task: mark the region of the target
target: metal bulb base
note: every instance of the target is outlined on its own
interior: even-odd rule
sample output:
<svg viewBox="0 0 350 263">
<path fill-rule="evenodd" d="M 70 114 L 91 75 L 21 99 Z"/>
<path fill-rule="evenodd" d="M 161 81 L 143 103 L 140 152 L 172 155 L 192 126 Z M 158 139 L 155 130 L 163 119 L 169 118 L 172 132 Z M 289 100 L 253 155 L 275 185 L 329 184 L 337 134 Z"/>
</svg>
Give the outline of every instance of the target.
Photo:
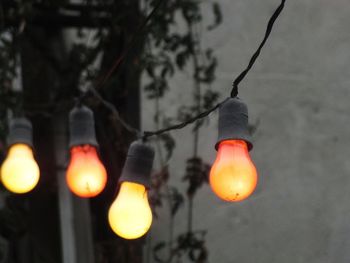
<svg viewBox="0 0 350 263">
<path fill-rule="evenodd" d="M 230 98 L 221 105 L 219 109 L 219 116 L 218 139 L 215 147 L 218 151 L 218 146 L 222 141 L 231 140 L 242 140 L 246 142 L 248 147 L 249 152 L 253 148 L 253 144 L 252 144 L 248 126 L 248 109 L 246 105 L 243 101 L 236 97 L 234 98 Z"/>
<path fill-rule="evenodd" d="M 120 178 L 118 183 L 127 182 L 131 182 L 143 185 L 147 188 L 150 188 L 151 184 L 151 180 L 150 176 L 153 164 L 155 154 L 154 149 L 146 144 L 139 141 L 136 141 L 131 144 L 129 149 L 127 155 L 124 167 Z"/>
<path fill-rule="evenodd" d="M 32 126 L 29 120 L 25 118 L 21 117 L 23 118 L 16 118 L 10 121 L 9 128 L 9 135 L 7 141 L 9 147 L 15 144 L 25 144 L 31 147 L 32 149 L 33 145 L 33 137 Z"/>
<path fill-rule="evenodd" d="M 97 147 L 98 145 L 96 138 L 95 131 L 95 125 L 93 112 L 89 108 L 85 106 L 75 106 L 71 111 L 69 115 L 70 140 L 69 144 L 70 148 L 81 145 L 91 145 Z"/>
</svg>

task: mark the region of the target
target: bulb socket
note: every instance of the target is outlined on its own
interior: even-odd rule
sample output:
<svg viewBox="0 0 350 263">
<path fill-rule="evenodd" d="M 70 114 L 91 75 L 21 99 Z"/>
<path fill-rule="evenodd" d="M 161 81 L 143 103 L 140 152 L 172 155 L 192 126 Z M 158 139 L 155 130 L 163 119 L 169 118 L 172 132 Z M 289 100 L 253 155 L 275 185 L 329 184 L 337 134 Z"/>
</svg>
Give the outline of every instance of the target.
<svg viewBox="0 0 350 263">
<path fill-rule="evenodd" d="M 148 190 L 151 186 L 151 177 L 150 177 L 154 159 L 155 153 L 153 148 L 140 141 L 135 141 L 130 145 L 125 162 L 121 176 L 119 179 L 119 183 L 126 182 L 131 182 L 144 185 Z"/>
<path fill-rule="evenodd" d="M 16 118 L 11 120 L 9 124 L 9 135 L 7 139 L 8 148 L 9 147 L 15 144 L 25 144 L 31 147 L 33 147 L 33 137 L 32 126 L 31 122 L 27 119 L 23 117 L 19 118 Z"/>
<path fill-rule="evenodd" d="M 88 144 L 93 146 L 98 147 L 98 144 L 96 139 L 95 128 L 94 116 L 92 111 L 86 106 L 82 105 L 83 106 L 77 106 L 73 108 L 69 114 L 69 124 L 70 138 L 69 147 L 71 148 L 75 146 L 84 145 Z"/>
<path fill-rule="evenodd" d="M 218 150 L 219 145 L 222 141 L 229 140 L 242 140 L 246 142 L 248 147 L 249 152 L 253 147 L 251 140 L 251 138 L 248 127 L 248 110 L 247 106 L 243 101 L 236 97 L 234 98 L 230 98 L 220 106 L 219 111 L 219 116 L 218 139 L 214 149 Z"/>
</svg>

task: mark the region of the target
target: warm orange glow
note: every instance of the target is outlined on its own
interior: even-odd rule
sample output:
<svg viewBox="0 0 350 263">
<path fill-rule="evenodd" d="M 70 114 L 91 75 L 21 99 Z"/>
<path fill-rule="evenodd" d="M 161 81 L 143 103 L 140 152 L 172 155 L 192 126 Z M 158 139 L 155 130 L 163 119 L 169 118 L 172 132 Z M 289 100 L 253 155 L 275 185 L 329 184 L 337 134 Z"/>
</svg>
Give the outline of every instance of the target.
<svg viewBox="0 0 350 263">
<path fill-rule="evenodd" d="M 99 194 L 104 188 L 106 184 L 107 180 L 107 175 L 106 170 L 99 158 L 95 147 L 88 145 L 82 146 L 76 146 L 71 149 L 71 159 L 68 168 L 66 176 L 67 183 L 71 191 L 75 194 L 81 197 L 93 197 Z"/>
<path fill-rule="evenodd" d="M 10 147 L 7 157 L 4 162 L 1 168 L 1 180 L 4 185 L 9 191 L 20 194 L 29 192 L 36 186 L 39 180 L 40 174 L 39 168 L 34 158 L 32 150 L 28 145 L 22 144 L 15 144 Z"/>
<path fill-rule="evenodd" d="M 113 231 L 118 235 L 126 239 L 135 239 L 140 237 L 144 235 L 149 229 L 152 223 L 152 212 L 149 205 L 148 201 L 147 192 L 143 185 L 129 182 L 123 182 L 120 189 L 119 193 L 116 199 L 111 206 L 109 210 L 108 217 L 109 223 Z"/>
<path fill-rule="evenodd" d="M 220 143 L 216 160 L 213 165 L 210 172 L 210 185 L 217 196 L 226 201 L 234 202 L 243 200 L 250 196 L 254 190 L 257 184 L 257 171 L 249 155 L 246 142 L 239 140 L 228 140 Z"/>
</svg>

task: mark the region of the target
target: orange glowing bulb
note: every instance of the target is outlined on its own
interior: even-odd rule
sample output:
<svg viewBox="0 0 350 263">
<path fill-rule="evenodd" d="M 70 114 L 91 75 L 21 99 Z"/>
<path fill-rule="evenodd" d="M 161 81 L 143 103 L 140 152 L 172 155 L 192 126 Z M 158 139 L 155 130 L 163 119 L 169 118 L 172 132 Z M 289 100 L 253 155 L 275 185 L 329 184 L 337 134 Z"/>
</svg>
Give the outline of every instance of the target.
<svg viewBox="0 0 350 263">
<path fill-rule="evenodd" d="M 4 162 L 1 168 L 1 180 L 4 185 L 9 191 L 20 194 L 29 192 L 36 186 L 39 180 L 40 175 L 40 171 L 38 165 L 35 160 L 33 154 L 31 147 L 25 144 L 13 144 L 9 149 L 7 157 Z"/>
<path fill-rule="evenodd" d="M 257 171 L 249 155 L 246 142 L 242 140 L 225 140 L 219 144 L 217 157 L 210 171 L 210 185 L 216 195 L 225 201 L 234 202 L 241 201 L 249 197 L 257 186 Z"/>
<path fill-rule="evenodd" d="M 106 184 L 107 180 L 107 173 L 105 168 L 101 162 L 97 154 L 96 147 L 89 145 L 85 145 L 83 146 L 75 146 L 71 148 L 71 157 L 66 176 L 67 183 L 71 191 L 78 196 L 87 198 L 95 196 L 102 192 Z"/>
<path fill-rule="evenodd" d="M 112 204 L 109 210 L 108 217 L 109 223 L 113 231 L 118 235 L 126 239 L 135 239 L 140 237 L 144 235 L 149 229 L 152 223 L 152 212 L 148 202 L 147 191 L 144 185 L 128 182 L 122 182 L 119 193 L 116 199 Z"/>
</svg>

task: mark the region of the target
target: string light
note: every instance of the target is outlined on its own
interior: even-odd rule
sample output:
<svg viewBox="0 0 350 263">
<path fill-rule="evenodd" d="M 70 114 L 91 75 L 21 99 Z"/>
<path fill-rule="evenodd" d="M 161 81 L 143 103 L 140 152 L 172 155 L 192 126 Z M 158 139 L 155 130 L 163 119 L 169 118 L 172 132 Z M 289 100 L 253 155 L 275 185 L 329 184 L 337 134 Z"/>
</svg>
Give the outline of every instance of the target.
<svg viewBox="0 0 350 263">
<path fill-rule="evenodd" d="M 251 195 L 257 185 L 257 171 L 247 152 L 253 148 L 248 131 L 248 114 L 247 107 L 241 100 L 237 98 L 239 85 L 253 66 L 268 38 L 272 30 L 274 24 L 284 7 L 286 0 L 282 1 L 269 20 L 263 40 L 249 61 L 248 65 L 234 81 L 230 97 L 220 102 L 213 107 L 192 117 L 185 121 L 160 130 L 142 132 L 131 126 L 121 118 L 116 107 L 101 96 L 97 89 L 104 85 L 113 73 L 120 65 L 135 42 L 137 34 L 133 37 L 130 45 L 115 62 L 112 67 L 96 87 L 89 87 L 91 94 L 109 110 L 125 129 L 143 141 L 151 136 L 157 136 L 172 130 L 181 129 L 207 116 L 212 112 L 219 108 L 219 137 L 215 147 L 219 151 L 210 173 L 210 184 L 214 192 L 222 199 L 228 201 L 241 201 Z M 134 239 L 143 236 L 149 229 L 152 223 L 152 213 L 148 201 L 147 192 L 150 186 L 150 177 L 154 156 L 154 150 L 141 141 L 136 141 L 130 146 L 124 168 L 119 181 L 120 189 L 118 196 L 109 209 L 108 216 L 109 223 L 113 231 L 120 236 L 127 239 Z M 107 179 L 107 173 L 97 154 L 98 145 L 95 134 L 93 112 L 85 106 L 79 105 L 70 112 L 70 142 L 71 158 L 66 177 L 68 185 L 72 192 L 81 197 L 93 197 L 97 195 L 104 189 Z M 29 121 L 23 118 L 14 120 L 10 126 L 9 149 L 7 157 L 1 168 L 1 179 L 6 188 L 15 193 L 24 193 L 33 189 L 39 180 L 39 168 L 33 157 L 32 146 L 32 128 Z M 145 28 L 147 23 L 160 7 L 164 0 L 160 0 L 138 29 L 139 33 Z M 80 101 L 88 94 L 84 94 Z"/>
<path fill-rule="evenodd" d="M 135 239 L 144 235 L 149 229 L 152 223 L 152 212 L 148 202 L 147 190 L 150 188 L 150 175 L 154 158 L 154 150 L 149 146 L 139 141 L 136 141 L 130 145 L 123 171 L 119 180 L 120 186 L 120 190 L 118 196 L 109 209 L 108 216 L 109 223 L 113 231 L 118 235 L 126 239 Z"/>
<path fill-rule="evenodd" d="M 40 175 L 40 171 L 38 165 L 34 159 L 32 147 L 33 147 L 32 136 L 32 124 L 25 118 L 16 118 L 11 121 L 9 127 L 8 147 L 9 147 L 7 156 L 1 168 L 1 180 L 6 189 L 14 193 L 21 194 L 29 192 L 37 185 Z"/>
<path fill-rule="evenodd" d="M 230 97 L 217 104 L 213 107 L 181 123 L 162 129 L 154 131 L 145 131 L 141 137 L 145 139 L 151 136 L 157 136 L 169 131 L 183 128 L 207 116 L 220 107 L 219 122 L 219 139 L 216 145 L 218 152 L 217 158 L 213 165 L 210 174 L 210 184 L 214 192 L 222 199 L 226 201 L 240 201 L 245 199 L 251 195 L 255 188 L 257 183 L 257 172 L 248 152 L 252 147 L 248 132 L 248 113 L 246 105 L 237 98 L 239 84 L 245 77 L 253 66 L 272 31 L 273 26 L 284 7 L 286 0 L 281 0 L 281 2 L 269 20 L 264 37 L 258 48 L 254 53 L 249 62 L 247 67 L 239 74 L 233 82 L 233 86 L 231 92 Z M 117 120 L 119 120 L 123 127 L 136 136 L 140 137 L 140 132 L 129 125 L 120 117 L 118 112 L 114 106 L 108 102 L 104 100 L 97 90 L 91 87 L 92 94 L 105 106 L 111 110 Z"/>
<path fill-rule="evenodd" d="M 232 202 L 244 200 L 251 195 L 255 188 L 257 183 L 257 172 L 254 165 L 249 156 L 248 150 L 252 149 L 252 145 L 248 128 L 248 112 L 247 107 L 239 98 L 230 98 L 219 108 L 219 133 L 218 140 L 215 147 L 218 151 L 217 157 L 211 169 L 209 179 L 211 187 L 215 194 L 223 200 Z"/>
<path fill-rule="evenodd" d="M 73 193 L 81 197 L 89 198 L 97 195 L 102 192 L 105 187 L 107 180 L 107 174 L 106 170 L 98 156 L 97 151 L 98 144 L 96 140 L 94 125 L 94 119 L 92 111 L 85 106 L 76 106 L 70 113 L 69 119 L 70 123 L 70 152 L 71 156 L 66 175 L 66 179 L 68 186 Z"/>
</svg>

